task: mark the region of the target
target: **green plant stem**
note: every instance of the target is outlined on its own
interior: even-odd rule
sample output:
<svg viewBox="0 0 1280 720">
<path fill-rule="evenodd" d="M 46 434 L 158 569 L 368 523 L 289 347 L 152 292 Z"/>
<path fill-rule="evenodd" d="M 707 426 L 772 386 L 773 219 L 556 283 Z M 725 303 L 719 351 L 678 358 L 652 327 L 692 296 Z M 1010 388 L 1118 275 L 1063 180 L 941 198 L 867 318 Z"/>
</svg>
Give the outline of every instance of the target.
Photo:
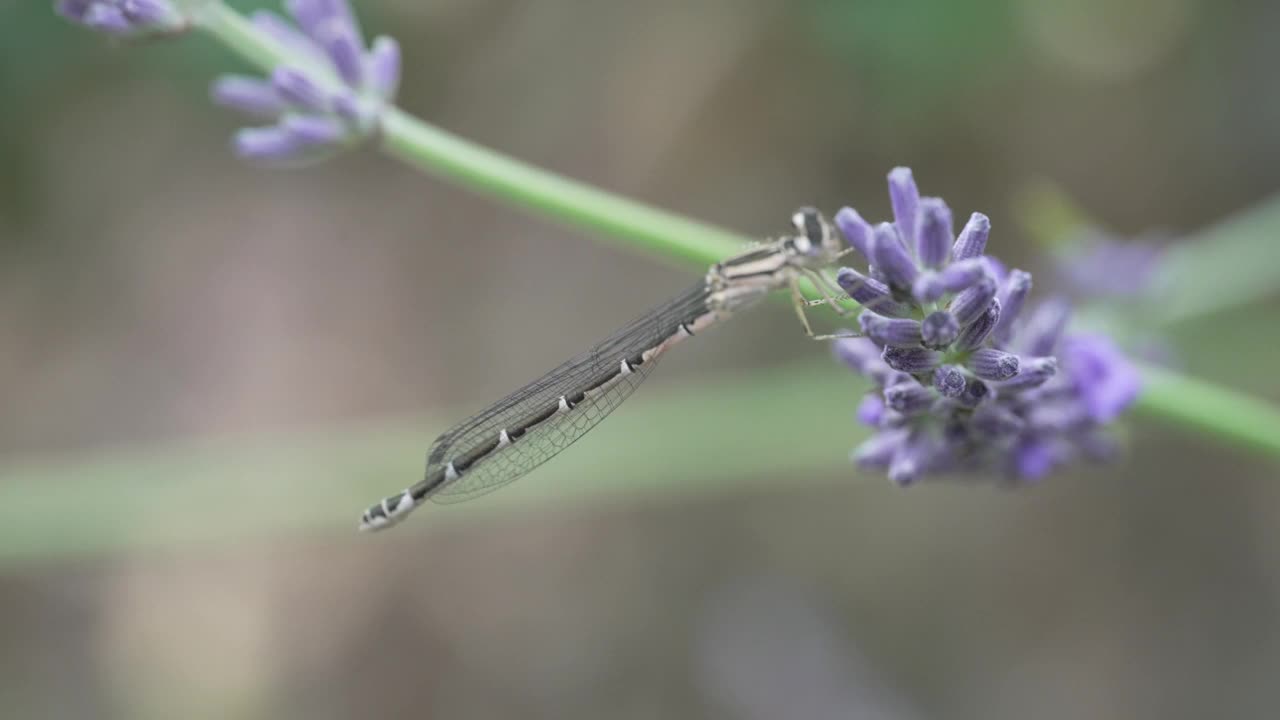
<svg viewBox="0 0 1280 720">
<path fill-rule="evenodd" d="M 485 194 L 493 195 L 543 216 L 594 231 L 665 261 L 680 261 L 701 269 L 740 248 L 747 239 L 728 231 L 675 215 L 537 168 L 465 140 L 393 108 L 385 116 L 382 128 L 382 149 L 392 157 Z M 1148 383 L 1138 406 L 1147 413 L 1183 424 L 1280 458 L 1280 411 L 1234 392 L 1149 366 L 1143 370 Z M 197 19 L 198 24 L 247 60 L 265 69 L 296 59 L 234 11 L 218 2 L 205 7 Z"/>
</svg>

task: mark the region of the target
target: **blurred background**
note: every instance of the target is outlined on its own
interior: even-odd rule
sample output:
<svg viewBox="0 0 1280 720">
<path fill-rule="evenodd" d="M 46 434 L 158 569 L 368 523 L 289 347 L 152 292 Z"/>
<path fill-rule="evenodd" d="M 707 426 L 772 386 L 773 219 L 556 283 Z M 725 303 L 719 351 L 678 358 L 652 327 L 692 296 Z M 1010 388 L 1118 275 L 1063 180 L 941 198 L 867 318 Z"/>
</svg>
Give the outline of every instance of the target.
<svg viewBox="0 0 1280 720">
<path fill-rule="evenodd" d="M 0 655 L 0 707 L 5 718 L 998 718 L 1275 717 L 1280 700 L 1280 492 L 1275 464 L 1147 417 L 1129 420 L 1124 463 L 1063 473 L 1034 490 L 1007 493 L 984 484 L 935 484 L 904 491 L 847 464 L 861 384 L 803 336 L 785 304 L 768 305 L 680 348 L 627 407 L 556 461 L 502 492 L 461 506 L 427 507 L 394 533 L 356 536 L 358 511 L 417 478 L 425 450 L 438 431 L 580 350 L 691 281 L 700 270 L 663 265 L 423 176 L 372 152 L 301 171 L 262 170 L 235 161 L 226 144 L 240 120 L 207 102 L 210 79 L 245 66 L 203 37 L 121 48 L 57 20 L 45 1 L 0 0 Z M 1272 218 L 1249 226 L 1264 248 L 1280 235 L 1273 194 L 1280 186 L 1280 3 L 1194 0 L 778 0 L 624 3 L 488 0 L 372 0 L 356 3 L 367 32 L 396 34 L 405 50 L 404 108 L 463 136 L 576 178 L 757 237 L 784 230 L 793 207 L 856 205 L 869 219 L 889 216 L 884 174 L 910 164 L 925 194 L 944 196 L 960 218 L 981 209 L 993 218 L 992 250 L 1051 290 L 1053 273 L 1025 199 L 1029 188 L 1050 187 L 1121 237 L 1159 229 L 1173 246 L 1230 217 Z M 1275 299 L 1152 329 L 1181 370 L 1277 401 Z"/>
</svg>

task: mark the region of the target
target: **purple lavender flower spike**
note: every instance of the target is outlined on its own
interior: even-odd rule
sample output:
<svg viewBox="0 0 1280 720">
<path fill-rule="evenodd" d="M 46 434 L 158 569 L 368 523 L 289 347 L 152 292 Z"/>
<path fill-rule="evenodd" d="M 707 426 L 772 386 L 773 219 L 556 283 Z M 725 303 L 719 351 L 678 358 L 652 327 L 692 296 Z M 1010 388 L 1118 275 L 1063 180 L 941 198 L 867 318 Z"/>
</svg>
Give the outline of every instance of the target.
<svg viewBox="0 0 1280 720">
<path fill-rule="evenodd" d="M 917 256 L 925 267 L 936 269 L 942 267 L 946 262 L 954 239 L 952 213 L 944 201 L 939 198 L 925 198 L 920 201 L 917 234 Z"/>
<path fill-rule="evenodd" d="M 997 343 L 1005 343 L 1012 331 L 1013 325 L 1021 311 L 1032 286 L 1031 274 L 1014 268 L 1008 275 L 1003 283 L 999 294 L 1001 305 L 1001 317 L 994 331 L 994 338 Z"/>
<path fill-rule="evenodd" d="M 124 35 L 132 33 L 134 28 L 132 24 L 121 9 L 115 6 L 99 3 L 89 8 L 83 17 L 83 24 L 91 29 L 114 35 Z"/>
<path fill-rule="evenodd" d="M 888 286 L 878 280 L 865 276 L 850 268 L 844 267 L 837 270 L 836 281 L 849 296 L 865 308 L 885 317 L 908 317 L 912 312 L 912 308 L 906 304 L 893 299 Z"/>
<path fill-rule="evenodd" d="M 906 167 L 895 167 L 888 175 L 889 190 L 895 222 L 903 240 L 911 247 L 916 247 L 916 227 L 918 208 L 920 201 L 919 192 L 910 169 Z"/>
<path fill-rule="evenodd" d="M 835 353 L 876 386 L 882 399 L 870 396 L 859 409 L 859 419 L 875 431 L 853 456 L 861 466 L 885 469 L 892 481 L 905 485 L 930 474 L 957 472 L 1003 473 L 1022 482 L 1031 482 L 1074 458 L 1107 457 L 1113 448 L 1104 427 L 1132 403 L 1140 389 L 1137 371 L 1105 338 L 1067 334 L 1068 305 L 1057 301 L 1029 308 L 1030 274 L 1006 267 L 986 252 L 990 224 L 986 216 L 975 212 L 954 243 L 950 243 L 950 221 L 942 201 L 920 198 L 909 170 L 899 169 L 889 175 L 897 225 L 871 226 L 850 208 L 841 212 L 841 230 L 855 247 L 866 246 L 871 264 L 865 272 L 843 267 L 836 276 L 841 287 L 868 310 L 858 318 L 866 337 L 839 341 Z"/>
<path fill-rule="evenodd" d="M 980 257 L 984 254 L 990 231 L 990 219 L 982 213 L 974 212 L 957 238 L 952 250 L 952 261 L 961 261 Z"/>
<path fill-rule="evenodd" d="M 387 99 L 394 98 L 398 90 L 400 80 L 401 64 L 401 53 L 399 44 L 395 39 L 388 36 L 378 36 L 374 41 L 369 52 L 369 79 L 371 88 L 381 97 Z"/>
<path fill-rule="evenodd" d="M 871 252 L 873 229 L 853 208 L 844 207 L 837 212 L 834 218 L 835 225 L 851 246 L 857 250 L 867 262 L 874 262 Z"/>
<path fill-rule="evenodd" d="M 904 245 L 895 226 L 889 223 L 881 223 L 875 227 L 872 243 L 873 262 L 877 268 L 884 272 L 891 286 L 910 290 L 920 271 Z"/>
<path fill-rule="evenodd" d="M 921 323 L 917 321 L 908 319 L 887 319 L 867 311 L 861 314 L 859 320 L 865 335 L 878 345 L 886 345 L 898 347 L 911 347 L 918 346 L 922 343 Z"/>
<path fill-rule="evenodd" d="M 895 370 L 913 375 L 933 372 L 942 362 L 944 355 L 939 352 L 922 348 L 908 348 L 886 347 L 881 356 L 885 363 Z"/>
<path fill-rule="evenodd" d="M 950 305 L 949 310 L 961 327 L 965 326 L 975 321 L 986 311 L 997 294 L 997 283 L 992 277 L 984 277 L 976 283 L 956 296 Z"/>
<path fill-rule="evenodd" d="M 244 113 L 255 117 L 273 119 L 278 117 L 286 110 L 286 105 L 270 84 L 257 78 L 233 75 L 219 77 L 212 85 L 211 96 L 215 103 L 238 110 Z"/>
<path fill-rule="evenodd" d="M 985 312 L 970 324 L 962 328 L 952 346 L 953 350 L 961 352 L 973 351 L 984 343 L 998 324 L 1002 309 L 998 299 L 992 299 Z"/>
<path fill-rule="evenodd" d="M 933 386 L 943 397 L 958 398 L 963 394 L 967 383 L 965 375 L 956 365 L 943 365 L 934 372 Z"/>
<path fill-rule="evenodd" d="M 289 64 L 272 69 L 269 84 L 247 82 L 242 78 L 219 78 L 212 93 L 217 101 L 256 116 L 275 120 L 277 132 L 267 132 L 262 128 L 250 129 L 236 137 L 235 146 L 241 156 L 275 161 L 312 160 L 329 155 L 320 151 L 357 146 L 359 140 L 374 137 L 380 128 L 380 118 L 394 98 L 400 79 L 400 49 L 394 38 L 380 36 L 367 53 L 349 0 L 286 0 L 285 4 L 298 29 L 274 13 L 259 11 L 251 16 L 254 27 L 277 42 L 291 56 Z M 118 2 L 135 0 L 95 0 L 99 2 Z"/>
<path fill-rule="evenodd" d="M 1017 355 L 992 348 L 979 348 L 972 353 L 968 360 L 967 365 L 979 378 L 990 381 L 1002 381 L 1011 379 L 1018 374 L 1020 367 L 1020 360 Z"/>
<path fill-rule="evenodd" d="M 300 110 L 313 113 L 325 113 L 330 105 L 327 94 L 322 88 L 315 83 L 302 71 L 294 68 L 282 66 L 275 69 L 271 75 L 271 84 L 278 96 Z"/>
<path fill-rule="evenodd" d="M 944 311 L 937 311 L 927 316 L 921 324 L 921 338 L 924 346 L 934 349 L 942 349 L 954 342 L 959 334 L 959 324 L 951 313 Z"/>
<path fill-rule="evenodd" d="M 877 427 L 883 418 L 885 407 L 883 399 L 880 395 L 873 394 L 869 394 L 864 397 L 857 410 L 856 417 L 863 424 L 873 427 Z"/>
<path fill-rule="evenodd" d="M 903 383 L 885 388 L 884 393 L 885 407 L 908 416 L 921 414 L 929 409 L 938 397 L 934 391 L 914 382 L 909 383 Z"/>
</svg>

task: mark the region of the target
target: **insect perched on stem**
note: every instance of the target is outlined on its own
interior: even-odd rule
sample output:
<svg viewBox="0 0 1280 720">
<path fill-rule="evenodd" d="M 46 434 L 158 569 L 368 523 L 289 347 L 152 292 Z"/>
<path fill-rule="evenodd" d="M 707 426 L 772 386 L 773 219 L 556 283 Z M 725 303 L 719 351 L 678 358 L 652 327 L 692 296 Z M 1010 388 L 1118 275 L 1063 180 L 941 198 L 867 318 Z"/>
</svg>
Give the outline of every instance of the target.
<svg viewBox="0 0 1280 720">
<path fill-rule="evenodd" d="M 788 289 L 806 334 L 818 340 L 833 337 L 814 335 L 804 309 L 815 304 L 827 305 L 843 316 L 849 312 L 836 298 L 845 294 L 820 272 L 848 251 L 831 225 L 813 208 L 802 208 L 792 217 L 797 233 L 760 244 L 710 267 L 704 278 L 691 288 L 642 315 L 584 353 L 578 355 L 442 434 L 430 448 L 424 480 L 368 508 L 361 517 L 360 530 L 379 530 L 395 524 L 428 498 L 440 503 L 458 502 L 481 495 L 519 478 L 574 443 L 627 398 L 638 387 L 669 348 L 755 304 L 775 290 Z M 806 301 L 800 290 L 800 280 L 808 280 L 822 296 L 818 301 Z"/>
</svg>

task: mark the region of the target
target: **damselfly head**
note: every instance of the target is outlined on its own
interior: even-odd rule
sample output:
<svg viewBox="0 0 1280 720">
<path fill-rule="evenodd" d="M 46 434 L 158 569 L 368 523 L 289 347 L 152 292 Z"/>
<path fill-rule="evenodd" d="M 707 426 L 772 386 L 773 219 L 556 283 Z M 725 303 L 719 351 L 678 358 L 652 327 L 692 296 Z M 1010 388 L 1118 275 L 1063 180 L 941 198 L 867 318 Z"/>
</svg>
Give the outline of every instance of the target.
<svg viewBox="0 0 1280 720">
<path fill-rule="evenodd" d="M 802 207 L 793 214 L 792 221 L 797 233 L 791 244 L 798 254 L 810 257 L 819 257 L 825 254 L 839 252 L 839 242 L 832 227 L 817 209 L 810 207 Z"/>
</svg>

